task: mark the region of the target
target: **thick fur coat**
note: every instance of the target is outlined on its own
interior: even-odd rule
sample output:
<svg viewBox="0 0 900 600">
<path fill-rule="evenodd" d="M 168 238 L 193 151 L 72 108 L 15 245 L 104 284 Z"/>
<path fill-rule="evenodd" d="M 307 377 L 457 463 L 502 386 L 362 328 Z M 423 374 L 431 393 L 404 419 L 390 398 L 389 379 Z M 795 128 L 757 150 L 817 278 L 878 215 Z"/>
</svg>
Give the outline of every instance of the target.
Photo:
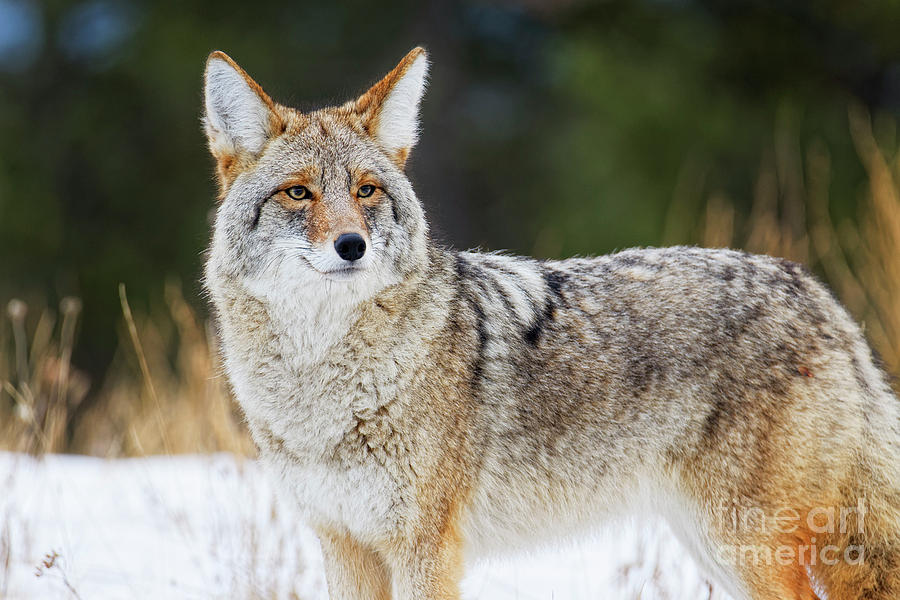
<svg viewBox="0 0 900 600">
<path fill-rule="evenodd" d="M 699 563 L 737 599 L 809 600 L 821 594 L 832 600 L 900 598 L 900 406 L 856 324 L 821 284 L 794 262 L 737 252 L 684 247 L 627 250 L 610 256 L 553 261 L 448 250 L 435 245 L 403 166 L 418 134 L 417 114 L 428 68 L 424 51 L 416 49 L 357 101 L 307 114 L 276 104 L 224 53 L 212 53 L 206 67 L 205 125 L 222 187 L 205 277 L 219 322 L 227 373 L 263 459 L 282 483 L 286 500 L 295 504 L 321 537 L 332 599 L 457 599 L 464 560 L 483 554 L 587 531 L 605 518 L 648 510 L 664 515 Z M 342 235 L 362 241 L 363 255 L 348 260 L 337 242 Z"/>
</svg>

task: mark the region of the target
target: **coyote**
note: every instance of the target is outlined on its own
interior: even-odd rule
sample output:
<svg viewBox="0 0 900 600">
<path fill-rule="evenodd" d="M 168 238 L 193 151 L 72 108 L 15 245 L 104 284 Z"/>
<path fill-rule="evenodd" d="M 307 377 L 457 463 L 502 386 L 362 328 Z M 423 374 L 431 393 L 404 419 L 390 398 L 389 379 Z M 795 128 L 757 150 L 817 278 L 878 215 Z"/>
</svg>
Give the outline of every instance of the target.
<svg viewBox="0 0 900 600">
<path fill-rule="evenodd" d="M 418 133 L 418 112 L 428 70 L 426 52 L 417 47 L 369 91 L 343 105 L 305 113 L 276 103 L 227 55 L 215 51 L 206 62 L 204 123 L 221 190 L 204 280 L 220 327 L 225 367 L 263 461 L 320 538 L 331 599 L 458 599 L 464 561 L 489 553 L 591 531 L 599 522 L 622 515 L 655 513 L 664 517 L 699 564 L 737 600 L 900 599 L 900 405 L 857 325 L 820 282 L 794 262 L 729 250 L 686 247 L 628 250 L 604 257 L 546 261 L 503 254 L 453 251 L 436 244 L 404 168 Z"/>
</svg>

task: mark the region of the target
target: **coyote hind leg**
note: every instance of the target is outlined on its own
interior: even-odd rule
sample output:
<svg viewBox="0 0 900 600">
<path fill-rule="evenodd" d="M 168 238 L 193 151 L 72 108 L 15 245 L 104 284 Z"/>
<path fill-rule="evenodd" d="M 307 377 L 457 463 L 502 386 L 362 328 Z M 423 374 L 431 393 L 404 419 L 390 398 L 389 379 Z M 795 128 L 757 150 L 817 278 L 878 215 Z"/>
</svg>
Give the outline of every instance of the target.
<svg viewBox="0 0 900 600">
<path fill-rule="evenodd" d="M 788 535 L 780 534 L 776 535 L 746 532 L 736 533 L 732 530 L 726 534 L 712 534 L 713 544 L 718 549 L 717 564 L 719 572 L 729 581 L 722 583 L 732 583 L 731 589 L 736 598 L 745 598 L 749 600 L 820 600 L 810 575 L 809 564 L 812 559 L 810 553 L 813 545 L 812 538 L 803 531 Z"/>
</svg>

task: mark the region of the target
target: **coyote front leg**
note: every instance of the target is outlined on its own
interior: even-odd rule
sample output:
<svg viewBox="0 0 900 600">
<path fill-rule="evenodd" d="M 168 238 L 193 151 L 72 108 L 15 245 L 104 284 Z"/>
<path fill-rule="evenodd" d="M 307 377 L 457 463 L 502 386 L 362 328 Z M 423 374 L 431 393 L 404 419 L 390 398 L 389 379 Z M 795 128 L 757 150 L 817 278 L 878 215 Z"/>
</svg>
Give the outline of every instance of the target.
<svg viewBox="0 0 900 600">
<path fill-rule="evenodd" d="M 462 544 L 460 537 L 454 534 L 430 537 L 402 544 L 393 558 L 393 600 L 460 600 L 459 586 L 463 571 Z"/>
<path fill-rule="evenodd" d="M 387 566 L 381 556 L 373 549 L 362 544 L 345 532 L 318 531 L 324 559 L 329 596 L 330 600 L 391 600 L 390 578 Z"/>
</svg>

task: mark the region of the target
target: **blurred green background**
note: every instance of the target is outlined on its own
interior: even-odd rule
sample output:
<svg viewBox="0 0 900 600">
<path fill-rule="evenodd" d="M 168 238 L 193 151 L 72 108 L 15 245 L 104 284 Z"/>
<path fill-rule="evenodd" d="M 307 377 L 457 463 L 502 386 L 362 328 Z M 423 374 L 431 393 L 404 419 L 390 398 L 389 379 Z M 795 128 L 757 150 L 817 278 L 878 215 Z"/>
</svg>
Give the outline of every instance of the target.
<svg viewBox="0 0 900 600">
<path fill-rule="evenodd" d="M 428 47 L 432 61 L 431 84 L 423 108 L 423 135 L 407 169 L 439 240 L 454 246 L 504 249 L 546 257 L 601 253 L 628 246 L 695 242 L 709 196 L 728 198 L 738 229 L 750 213 L 761 167 L 778 148 L 779 138 L 828 149 L 830 213 L 835 220 L 855 219 L 866 177 L 848 127 L 848 106 L 859 104 L 887 123 L 878 134 L 893 144 L 891 120 L 900 110 L 900 3 L 892 1 L 753 2 L 729 0 L 450 2 L 446 1 L 316 2 L 281 1 L 149 2 L 0 0 L 0 300 L 23 298 L 32 306 L 55 306 L 64 295 L 81 297 L 84 307 L 73 363 L 99 382 L 116 349 L 122 317 L 116 285 L 124 281 L 136 310 L 148 311 L 161 300 L 166 278 L 178 278 L 198 311 L 206 310 L 199 279 L 215 192 L 212 165 L 200 127 L 201 75 L 206 55 L 215 48 L 227 51 L 278 101 L 305 109 L 346 100 L 365 90 L 417 43 Z"/>
</svg>

